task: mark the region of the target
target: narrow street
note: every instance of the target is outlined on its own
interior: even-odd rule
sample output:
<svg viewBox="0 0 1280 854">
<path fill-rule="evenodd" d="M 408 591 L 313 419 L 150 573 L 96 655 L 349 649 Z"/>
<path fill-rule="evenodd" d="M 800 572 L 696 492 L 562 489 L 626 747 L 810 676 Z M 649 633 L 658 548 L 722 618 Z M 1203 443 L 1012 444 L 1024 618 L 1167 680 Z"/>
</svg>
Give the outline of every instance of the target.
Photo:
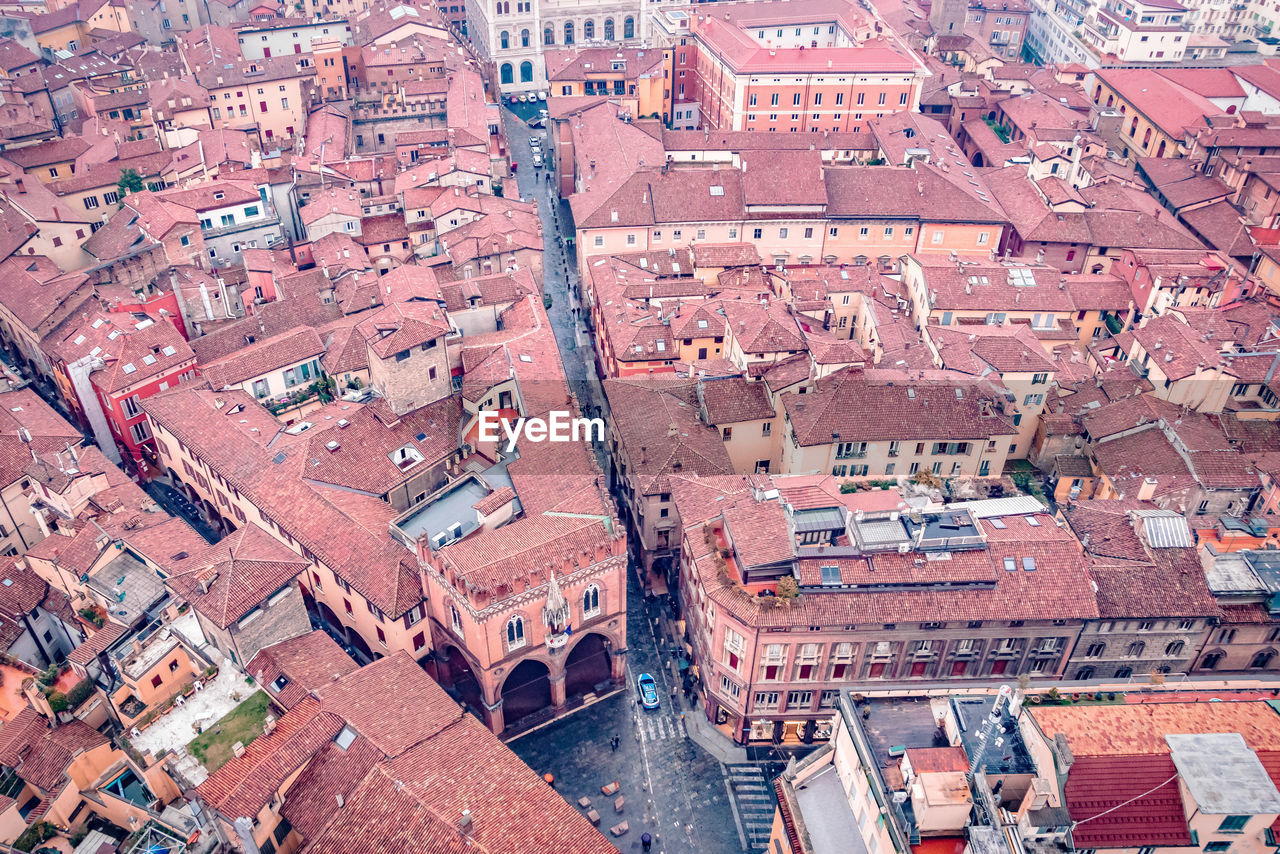
<svg viewBox="0 0 1280 854">
<path fill-rule="evenodd" d="M 620 851 L 640 851 L 643 832 L 653 836 L 653 852 L 704 852 L 708 854 L 740 854 L 764 850 L 773 813 L 772 789 L 758 767 L 748 764 L 725 764 L 690 738 L 689 727 L 704 714 L 681 696 L 670 638 L 661 637 L 660 602 L 646 602 L 633 564 L 628 573 L 627 685 L 624 690 L 510 741 L 509 746 L 538 773 L 554 775 L 557 790 L 573 806 L 585 796 L 600 816 L 600 828 Z M 544 292 L 553 299 L 549 314 L 568 379 L 583 408 L 607 415 L 607 402 L 595 370 L 589 335 L 575 315 L 576 262 L 562 238 L 572 235 L 568 206 L 555 197 L 543 170 L 533 169 L 529 137 L 546 131 L 530 129 L 518 116 L 503 107 L 504 128 L 517 174 L 506 194 L 537 202 L 544 229 Z M 658 683 L 661 708 L 647 711 L 638 703 L 635 682 L 640 673 L 650 673 Z M 615 781 L 620 785 L 616 796 L 604 796 L 600 788 Z M 629 825 L 626 833 L 615 838 L 609 830 L 623 820 Z M 596 454 L 607 472 L 606 449 L 600 445 Z M 614 797 L 624 798 L 622 813 L 615 812 Z M 620 743 L 615 752 L 610 741 L 616 735 Z"/>
<path fill-rule="evenodd" d="M 543 139 L 544 156 L 549 155 L 549 136 L 547 130 L 530 129 L 520 117 L 504 106 L 501 113 L 512 162 L 518 166 L 517 175 L 503 187 L 506 195 L 536 202 L 543 226 L 544 240 L 544 293 L 553 299 L 548 315 L 556 336 L 567 378 L 584 412 L 607 413 L 607 401 L 596 373 L 590 337 L 574 312 L 581 304 L 573 292 L 573 286 L 577 285 L 576 258 L 563 239 L 573 235 L 568 203 L 559 200 L 545 176 L 555 166 L 548 157 L 546 169 L 533 168 L 529 138 L 536 134 Z M 608 470 L 604 447 L 597 447 L 597 457 L 603 469 Z"/>
</svg>

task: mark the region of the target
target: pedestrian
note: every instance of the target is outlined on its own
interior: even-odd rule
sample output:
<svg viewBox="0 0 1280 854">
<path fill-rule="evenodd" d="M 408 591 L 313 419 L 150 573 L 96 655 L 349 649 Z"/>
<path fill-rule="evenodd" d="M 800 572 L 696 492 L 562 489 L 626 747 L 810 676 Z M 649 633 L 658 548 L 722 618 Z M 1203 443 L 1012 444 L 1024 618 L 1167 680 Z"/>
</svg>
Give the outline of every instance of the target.
<svg viewBox="0 0 1280 854">
<path fill-rule="evenodd" d="M 646 832 L 641 837 L 642 849 L 645 853 L 651 851 L 652 839 L 650 834 Z"/>
<path fill-rule="evenodd" d="M 612 752 L 616 752 L 620 744 L 620 740 L 619 736 L 615 734 L 610 741 Z"/>
</svg>

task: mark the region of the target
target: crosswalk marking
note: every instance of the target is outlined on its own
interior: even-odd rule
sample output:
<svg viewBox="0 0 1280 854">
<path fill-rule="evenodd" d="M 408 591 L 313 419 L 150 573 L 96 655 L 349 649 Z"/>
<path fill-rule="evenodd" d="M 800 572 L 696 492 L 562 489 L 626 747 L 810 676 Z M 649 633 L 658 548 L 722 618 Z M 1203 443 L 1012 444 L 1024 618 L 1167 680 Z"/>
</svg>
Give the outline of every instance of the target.
<svg viewBox="0 0 1280 854">
<path fill-rule="evenodd" d="M 726 767 L 729 785 L 751 854 L 763 852 L 771 835 L 775 808 L 774 794 L 771 783 L 759 767 L 752 765 L 731 765 Z"/>
<path fill-rule="evenodd" d="M 642 740 L 648 743 L 659 741 L 680 740 L 688 738 L 687 730 L 683 720 L 667 715 L 641 714 L 638 719 L 637 724 Z"/>
</svg>

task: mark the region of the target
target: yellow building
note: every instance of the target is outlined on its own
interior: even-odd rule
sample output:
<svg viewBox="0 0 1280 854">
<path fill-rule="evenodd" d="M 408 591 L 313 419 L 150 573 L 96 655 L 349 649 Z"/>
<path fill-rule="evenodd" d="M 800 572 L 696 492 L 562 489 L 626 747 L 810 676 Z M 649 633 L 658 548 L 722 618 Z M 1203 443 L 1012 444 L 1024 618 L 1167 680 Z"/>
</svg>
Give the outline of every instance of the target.
<svg viewBox="0 0 1280 854">
<path fill-rule="evenodd" d="M 597 48 L 549 50 L 544 52 L 549 91 L 554 96 L 604 95 L 633 102 L 636 117 L 652 116 L 660 117 L 663 112 L 670 52 L 654 49 L 601 47 Z"/>
</svg>

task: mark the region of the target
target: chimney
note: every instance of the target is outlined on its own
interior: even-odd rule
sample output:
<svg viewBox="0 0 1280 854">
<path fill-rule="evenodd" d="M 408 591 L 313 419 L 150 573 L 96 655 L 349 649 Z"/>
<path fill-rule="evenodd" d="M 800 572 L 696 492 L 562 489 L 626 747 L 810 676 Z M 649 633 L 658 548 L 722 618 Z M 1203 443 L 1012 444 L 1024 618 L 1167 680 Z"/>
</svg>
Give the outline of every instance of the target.
<svg viewBox="0 0 1280 854">
<path fill-rule="evenodd" d="M 1144 479 L 1137 496 L 1138 500 L 1143 501 L 1148 501 L 1152 500 L 1157 484 L 1157 479 L 1148 477 Z"/>
<path fill-rule="evenodd" d="M 25 194 L 25 190 L 24 181 L 22 177 L 15 178 L 16 191 L 20 194 Z"/>
<path fill-rule="evenodd" d="M 474 829 L 474 825 L 469 808 L 462 811 L 458 824 L 458 830 L 465 836 L 470 836 Z"/>
</svg>

